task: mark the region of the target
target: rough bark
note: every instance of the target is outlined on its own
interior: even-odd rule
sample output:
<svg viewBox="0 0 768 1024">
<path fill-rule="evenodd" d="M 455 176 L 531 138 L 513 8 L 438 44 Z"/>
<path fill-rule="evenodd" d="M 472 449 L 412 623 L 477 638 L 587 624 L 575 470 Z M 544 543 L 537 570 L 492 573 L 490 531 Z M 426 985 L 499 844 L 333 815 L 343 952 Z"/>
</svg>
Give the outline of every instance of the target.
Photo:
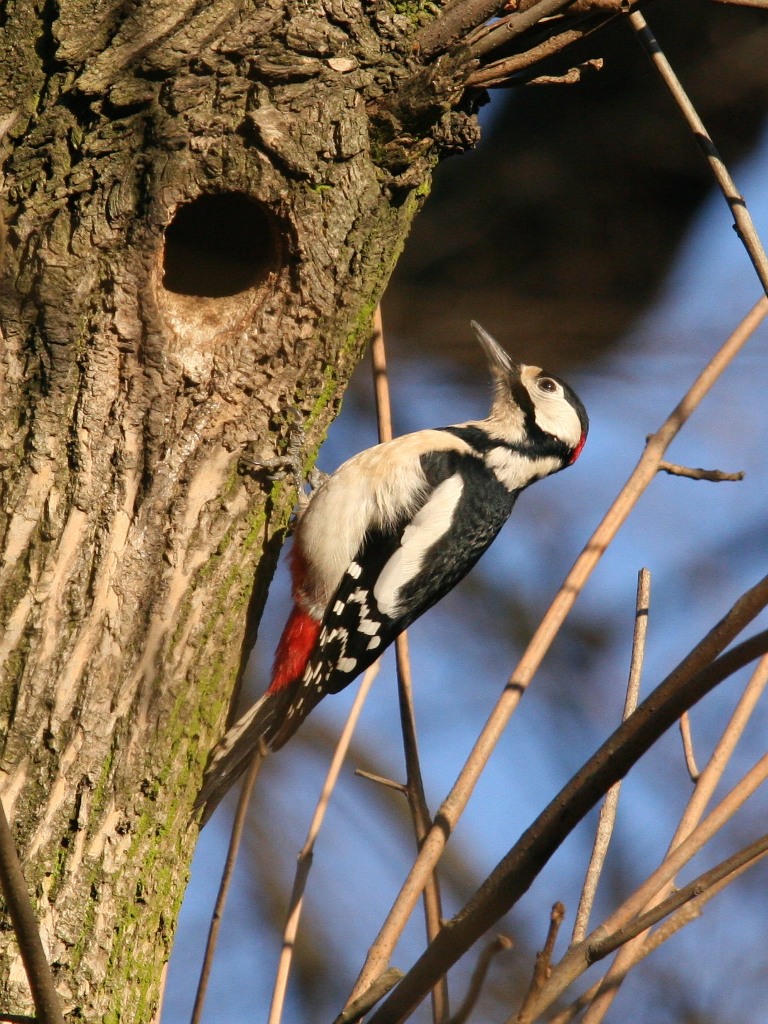
<svg viewBox="0 0 768 1024">
<path fill-rule="evenodd" d="M 439 147 L 471 122 L 447 115 L 456 96 L 427 83 L 435 102 L 404 131 L 401 112 L 382 114 L 379 101 L 411 72 L 410 21 L 386 7 L 363 8 L 351 0 L 283 4 L 278 0 L 157 0 L 131 4 L 110 0 L 9 1 L 1 20 L 0 64 L 7 236 L 0 310 L 2 321 L 0 444 L 0 701 L 2 789 L 66 1010 L 74 1020 L 151 1021 L 198 828 L 189 817 L 208 749 L 222 730 L 235 681 L 255 627 L 295 495 L 295 482 L 246 471 L 243 454 L 271 457 L 293 446 L 304 466 L 313 458 L 369 330 L 371 316 L 425 189 Z M 12 934 L 4 932 L 0 965 L 0 1010 L 28 1012 L 29 994 Z"/>
</svg>

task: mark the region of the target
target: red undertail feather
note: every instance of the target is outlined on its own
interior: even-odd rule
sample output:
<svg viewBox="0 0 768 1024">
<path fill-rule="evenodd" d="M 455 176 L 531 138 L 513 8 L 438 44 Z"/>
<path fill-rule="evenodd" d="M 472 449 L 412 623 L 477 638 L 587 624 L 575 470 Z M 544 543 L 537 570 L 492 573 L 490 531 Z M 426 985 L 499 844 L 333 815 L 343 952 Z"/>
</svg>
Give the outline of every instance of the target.
<svg viewBox="0 0 768 1024">
<path fill-rule="evenodd" d="M 297 606 L 294 607 L 283 631 L 276 652 L 271 683 L 268 689 L 269 694 L 279 691 L 293 681 L 302 676 L 305 667 L 319 635 L 321 623 Z"/>
</svg>

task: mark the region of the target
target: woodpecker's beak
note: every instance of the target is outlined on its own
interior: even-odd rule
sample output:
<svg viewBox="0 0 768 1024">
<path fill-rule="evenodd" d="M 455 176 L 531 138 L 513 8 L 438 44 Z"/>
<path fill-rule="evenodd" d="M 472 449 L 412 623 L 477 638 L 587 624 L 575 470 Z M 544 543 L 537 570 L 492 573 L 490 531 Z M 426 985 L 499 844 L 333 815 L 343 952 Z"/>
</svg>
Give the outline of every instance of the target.
<svg viewBox="0 0 768 1024">
<path fill-rule="evenodd" d="M 509 355 L 483 327 L 475 321 L 471 321 L 471 325 L 486 355 L 491 369 L 505 374 L 519 375 L 521 368 L 521 364 L 511 359 Z"/>
</svg>

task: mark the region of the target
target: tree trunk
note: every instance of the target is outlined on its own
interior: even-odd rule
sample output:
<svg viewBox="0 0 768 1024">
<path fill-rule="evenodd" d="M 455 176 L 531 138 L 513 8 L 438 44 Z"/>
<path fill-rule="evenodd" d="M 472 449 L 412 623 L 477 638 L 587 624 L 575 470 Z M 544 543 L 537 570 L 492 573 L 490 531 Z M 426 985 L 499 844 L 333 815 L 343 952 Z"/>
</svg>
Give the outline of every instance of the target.
<svg viewBox="0 0 768 1024">
<path fill-rule="evenodd" d="M 4 798 L 65 1008 L 74 1020 L 151 1021 L 197 834 L 190 812 L 209 748 L 222 730 L 236 679 L 250 645 L 296 492 L 292 475 L 276 481 L 244 464 L 243 456 L 293 452 L 302 468 L 311 463 L 369 331 L 370 320 L 439 154 L 471 121 L 446 116 L 450 101 L 433 101 L 419 128 L 399 133 L 401 110 L 382 116 L 379 101 L 412 74 L 411 23 L 384 7 L 361 8 L 354 0 L 311 0 L 288 10 L 276 0 L 165 0 L 126 5 L 120 0 L 7 1 L 0 52 L 6 229 L 1 315 L 0 696 Z M 30 997 L 12 933 L 5 931 L 0 965 L 0 1010 L 28 1012 Z"/>
</svg>

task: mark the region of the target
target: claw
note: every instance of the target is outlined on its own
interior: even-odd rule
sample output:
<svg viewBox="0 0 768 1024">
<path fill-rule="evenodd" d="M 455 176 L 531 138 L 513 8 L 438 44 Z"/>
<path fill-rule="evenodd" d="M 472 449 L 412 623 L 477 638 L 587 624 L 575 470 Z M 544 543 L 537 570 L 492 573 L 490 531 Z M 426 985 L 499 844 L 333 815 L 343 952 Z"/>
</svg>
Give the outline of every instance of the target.
<svg viewBox="0 0 768 1024">
<path fill-rule="evenodd" d="M 279 481 L 291 475 L 296 480 L 297 498 L 292 526 L 299 519 L 309 504 L 313 494 L 328 475 L 313 467 L 305 476 L 303 471 L 302 454 L 306 440 L 306 436 L 300 410 L 291 404 L 286 409 L 289 421 L 289 436 L 285 454 L 263 459 L 252 451 L 246 451 L 241 455 L 240 462 L 245 471 L 257 474 L 264 474 L 269 481 Z"/>
</svg>

